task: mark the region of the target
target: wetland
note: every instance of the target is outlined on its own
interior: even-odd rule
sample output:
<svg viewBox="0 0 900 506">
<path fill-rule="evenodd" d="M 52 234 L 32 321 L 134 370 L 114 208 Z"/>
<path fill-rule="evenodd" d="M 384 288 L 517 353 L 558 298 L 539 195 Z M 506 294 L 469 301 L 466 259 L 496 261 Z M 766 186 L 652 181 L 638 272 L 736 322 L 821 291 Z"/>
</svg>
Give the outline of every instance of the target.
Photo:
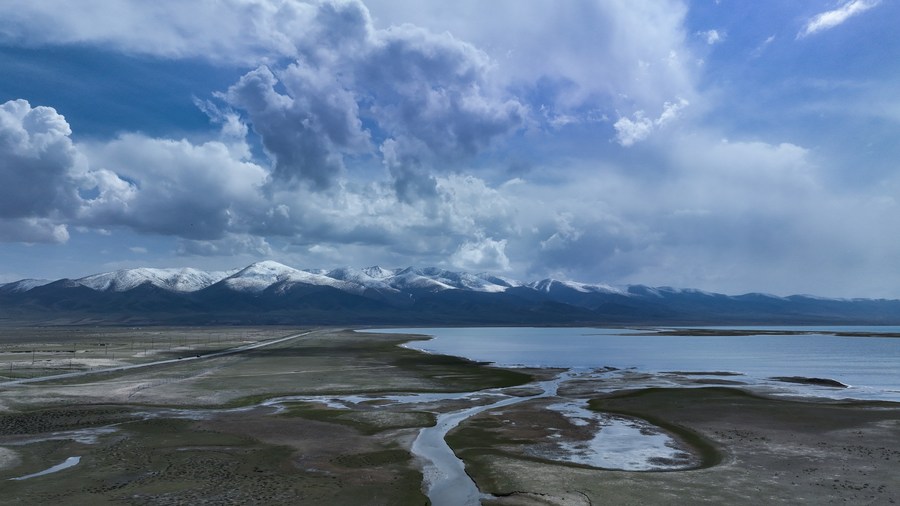
<svg viewBox="0 0 900 506">
<path fill-rule="evenodd" d="M 893 504 L 900 496 L 900 404 L 882 399 L 812 395 L 828 385 L 771 381 L 786 388 L 813 389 L 788 397 L 772 389 L 755 389 L 756 378 L 716 367 L 661 370 L 618 367 L 612 355 L 588 368 L 525 364 L 510 368 L 479 360 L 412 350 L 435 343 L 420 335 L 327 328 L 164 328 L 10 327 L 1 329 L 0 361 L 13 362 L 0 379 L 0 504 L 130 504 L 675 504 L 842 503 Z M 783 374 L 790 379 L 808 377 L 803 370 Z"/>
</svg>

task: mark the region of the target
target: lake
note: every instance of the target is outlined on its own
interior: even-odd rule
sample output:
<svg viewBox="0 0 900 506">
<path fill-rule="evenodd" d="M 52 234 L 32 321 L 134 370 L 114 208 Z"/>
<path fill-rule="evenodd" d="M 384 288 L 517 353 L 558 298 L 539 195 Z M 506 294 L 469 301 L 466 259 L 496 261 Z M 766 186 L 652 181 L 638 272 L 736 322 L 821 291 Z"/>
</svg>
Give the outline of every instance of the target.
<svg viewBox="0 0 900 506">
<path fill-rule="evenodd" d="M 900 327 L 718 327 L 722 330 L 783 330 L 813 332 L 799 335 L 701 336 L 644 335 L 646 330 L 587 328 L 404 328 L 367 330 L 372 332 L 423 334 L 435 337 L 431 340 L 409 342 L 407 347 L 433 353 L 453 355 L 506 367 L 546 367 L 580 369 L 595 369 L 609 367 L 655 373 L 674 371 L 703 372 L 727 372 L 742 375 L 733 378 L 755 385 L 784 389 L 786 393 L 900 401 L 900 339 L 884 337 L 838 337 L 827 332 L 900 332 Z M 846 389 L 787 385 L 767 379 L 781 376 L 796 376 L 834 379 L 851 387 Z"/>
</svg>

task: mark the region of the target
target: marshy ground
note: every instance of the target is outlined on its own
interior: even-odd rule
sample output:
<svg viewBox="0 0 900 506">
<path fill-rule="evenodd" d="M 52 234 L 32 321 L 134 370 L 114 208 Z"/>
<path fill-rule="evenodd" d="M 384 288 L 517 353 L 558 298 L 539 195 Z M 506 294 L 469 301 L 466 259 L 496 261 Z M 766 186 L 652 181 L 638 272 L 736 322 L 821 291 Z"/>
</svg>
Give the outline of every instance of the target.
<svg viewBox="0 0 900 506">
<path fill-rule="evenodd" d="M 553 377 L 561 371 L 499 369 L 451 357 L 428 355 L 396 346 L 411 337 L 361 333 L 336 329 L 258 328 L 0 328 L 0 500 L 3 504 L 427 504 L 420 462 L 409 452 L 413 439 L 441 414 L 491 400 L 474 396 L 415 403 L 391 403 L 383 396 L 406 393 L 472 392 L 490 389 L 491 395 L 527 397 L 536 393 L 533 382 Z M 639 378 L 621 374 L 614 381 L 601 374 L 561 383 L 557 396 L 532 399 L 479 413 L 449 432 L 448 441 L 482 491 L 495 497 L 485 503 L 508 504 L 892 504 L 900 500 L 900 406 L 889 403 L 784 400 L 751 395 L 731 385 L 711 385 L 704 375 L 682 375 L 683 388 L 634 388 Z M 687 470 L 635 472 L 604 469 L 561 461 L 555 450 L 589 440 L 596 430 L 561 414 L 559 402 L 577 403 L 590 411 L 644 424 L 671 437 Z M 304 335 L 270 346 L 227 356 L 23 384 L 15 380 L 199 355 L 294 334 Z M 74 456 L 82 457 L 77 465 L 58 472 L 19 481 L 12 480 L 59 464 Z M 339 406 L 325 400 L 354 399 Z"/>
</svg>

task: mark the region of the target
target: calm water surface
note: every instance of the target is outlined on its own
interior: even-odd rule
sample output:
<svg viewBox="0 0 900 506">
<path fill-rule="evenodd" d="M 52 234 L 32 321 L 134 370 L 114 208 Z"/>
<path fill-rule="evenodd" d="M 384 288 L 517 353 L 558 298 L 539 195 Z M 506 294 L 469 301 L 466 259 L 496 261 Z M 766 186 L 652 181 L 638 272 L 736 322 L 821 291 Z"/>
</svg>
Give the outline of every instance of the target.
<svg viewBox="0 0 900 506">
<path fill-rule="evenodd" d="M 740 380 L 758 384 L 773 376 L 798 376 L 834 379 L 852 387 L 848 389 L 812 389 L 830 396 L 900 401 L 900 338 L 874 337 L 841 337 L 817 332 L 841 331 L 856 332 L 900 332 L 900 327 L 765 327 L 769 330 L 794 330 L 814 332 L 806 335 L 688 336 L 640 335 L 646 332 L 618 329 L 574 328 L 426 328 L 380 329 L 376 332 L 424 334 L 434 336 L 432 340 L 411 342 L 407 346 L 429 352 L 453 355 L 509 367 L 523 366 L 536 367 L 592 368 L 611 367 L 652 372 L 679 371 L 726 371 L 746 375 Z M 722 329 L 762 329 L 743 327 L 718 327 Z"/>
</svg>

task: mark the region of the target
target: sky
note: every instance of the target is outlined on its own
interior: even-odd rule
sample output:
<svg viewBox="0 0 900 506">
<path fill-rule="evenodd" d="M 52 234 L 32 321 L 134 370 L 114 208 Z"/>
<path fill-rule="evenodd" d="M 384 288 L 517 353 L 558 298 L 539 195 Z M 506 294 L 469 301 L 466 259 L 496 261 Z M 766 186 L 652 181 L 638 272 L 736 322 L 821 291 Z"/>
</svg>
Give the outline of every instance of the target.
<svg viewBox="0 0 900 506">
<path fill-rule="evenodd" d="M 895 35 L 900 3 L 890 0 L 625 0 L 519 1 L 279 0 L 5 0 L 0 12 L 0 283 L 26 278 L 55 279 L 141 266 L 231 269 L 269 258 L 298 268 L 435 266 L 531 281 L 548 277 L 598 283 L 687 287 L 719 292 L 900 298 L 900 37 Z"/>
</svg>

